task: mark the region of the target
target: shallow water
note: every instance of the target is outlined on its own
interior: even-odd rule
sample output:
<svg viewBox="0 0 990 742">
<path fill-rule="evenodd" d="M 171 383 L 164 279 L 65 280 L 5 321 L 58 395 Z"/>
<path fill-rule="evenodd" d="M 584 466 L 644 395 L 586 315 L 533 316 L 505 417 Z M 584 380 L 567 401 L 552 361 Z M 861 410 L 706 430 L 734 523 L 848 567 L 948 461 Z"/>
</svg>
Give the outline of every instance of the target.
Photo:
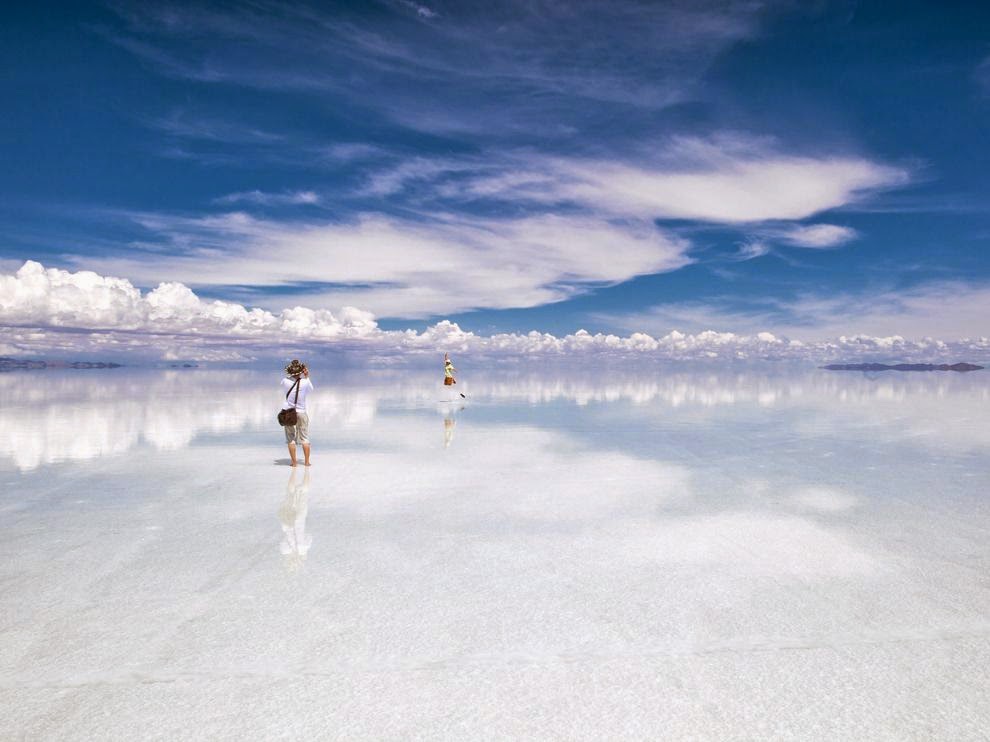
<svg viewBox="0 0 990 742">
<path fill-rule="evenodd" d="M 669 371 L 607 376 L 494 374 L 461 379 L 466 401 L 427 377 L 397 372 L 317 378 L 311 413 L 315 466 L 291 471 L 276 422 L 277 377 L 248 372 L 112 370 L 0 375 L 0 703 L 0 739 L 454 738 L 986 739 L 990 709 L 990 375 L 829 373 L 822 371 Z"/>
</svg>

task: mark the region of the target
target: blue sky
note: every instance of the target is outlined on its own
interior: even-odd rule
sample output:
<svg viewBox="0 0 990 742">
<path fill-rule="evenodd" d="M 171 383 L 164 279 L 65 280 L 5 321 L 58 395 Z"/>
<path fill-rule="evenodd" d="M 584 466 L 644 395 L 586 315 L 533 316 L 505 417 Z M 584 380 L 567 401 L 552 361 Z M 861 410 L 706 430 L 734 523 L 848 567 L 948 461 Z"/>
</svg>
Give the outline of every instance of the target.
<svg viewBox="0 0 990 742">
<path fill-rule="evenodd" d="M 119 277 L 146 293 L 163 282 L 181 283 L 199 296 L 277 312 L 297 305 L 336 316 L 346 305 L 374 315 L 381 330 L 425 329 L 444 319 L 477 334 L 605 332 L 769 332 L 804 340 L 850 335 L 960 338 L 990 334 L 990 217 L 990 147 L 990 8 L 974 3 L 745 2 L 441 3 L 396 0 L 338 5 L 70 4 L 8 10 L 0 36 L 0 158 L 0 273 L 11 275 L 28 259 L 52 269 Z M 65 326 L 67 320 L 20 308 L 3 297 L 10 326 Z M 126 321 L 105 318 L 78 326 L 125 327 Z"/>
</svg>

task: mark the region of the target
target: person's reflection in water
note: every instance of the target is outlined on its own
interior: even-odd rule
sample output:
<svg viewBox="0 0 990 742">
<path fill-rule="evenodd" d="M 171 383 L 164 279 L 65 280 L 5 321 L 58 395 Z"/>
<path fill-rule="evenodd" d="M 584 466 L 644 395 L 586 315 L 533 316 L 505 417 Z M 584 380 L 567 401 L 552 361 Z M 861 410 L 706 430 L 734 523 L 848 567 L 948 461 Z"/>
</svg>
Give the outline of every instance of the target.
<svg viewBox="0 0 990 742">
<path fill-rule="evenodd" d="M 444 447 L 447 448 L 451 445 L 453 438 L 454 430 L 456 422 L 451 412 L 444 418 Z"/>
<path fill-rule="evenodd" d="M 285 498 L 278 511 L 278 516 L 282 526 L 283 536 L 279 549 L 285 558 L 285 566 L 291 571 L 296 571 L 304 564 L 312 539 L 305 529 L 308 507 L 308 495 L 312 469 L 306 468 L 301 483 L 297 482 L 298 468 L 292 468 L 286 488 Z"/>
<path fill-rule="evenodd" d="M 449 448 L 452 442 L 454 433 L 454 429 L 456 425 L 455 412 L 454 410 L 449 409 L 445 411 L 444 420 L 444 448 Z M 464 410 L 463 405 L 457 411 Z"/>
</svg>

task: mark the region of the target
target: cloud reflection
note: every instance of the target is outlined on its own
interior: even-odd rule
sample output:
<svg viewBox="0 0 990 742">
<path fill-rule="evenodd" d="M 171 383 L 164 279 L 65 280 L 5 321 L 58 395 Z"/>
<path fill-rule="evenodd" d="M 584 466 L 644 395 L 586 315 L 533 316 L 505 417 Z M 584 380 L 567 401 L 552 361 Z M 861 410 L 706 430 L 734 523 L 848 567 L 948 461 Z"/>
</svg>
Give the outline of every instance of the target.
<svg viewBox="0 0 990 742">
<path fill-rule="evenodd" d="M 730 408 L 750 408 L 757 417 L 774 412 L 776 423 L 791 426 L 797 436 L 866 435 L 963 451 L 990 447 L 990 427 L 982 424 L 990 410 L 990 386 L 985 375 L 885 375 L 880 378 L 813 370 L 792 373 L 659 371 L 635 373 L 522 375 L 509 372 L 471 375 L 472 404 L 491 414 L 517 405 L 540 406 L 565 403 L 579 407 L 625 405 L 620 413 L 630 420 L 656 418 L 700 426 L 709 423 L 695 413 Z M 141 444 L 163 451 L 182 449 L 201 436 L 263 431 L 272 427 L 278 387 L 272 374 L 245 371 L 131 371 L 120 369 L 109 372 L 48 372 L 0 374 L 0 461 L 9 460 L 19 470 L 31 470 L 50 463 L 120 455 Z M 389 372 L 352 376 L 331 373 L 312 400 L 312 416 L 319 426 L 356 432 L 376 426 L 378 416 L 401 410 L 430 409 L 436 406 L 435 380 L 430 376 Z M 455 424 L 453 413 L 444 425 L 444 446 L 451 446 Z M 593 416 L 582 424 L 607 425 Z M 23 432 L 29 419 L 30 435 Z"/>
<path fill-rule="evenodd" d="M 103 375 L 91 375 L 85 372 L 0 375 L 0 456 L 9 458 L 19 470 L 28 470 L 59 461 L 74 461 L 121 454 L 144 442 L 159 450 L 176 450 L 186 447 L 200 434 L 230 434 L 258 424 L 272 414 L 271 395 L 259 395 L 257 388 L 239 386 L 244 376 L 224 374 L 191 375 L 172 372 L 130 374 L 113 372 Z M 24 421 L 30 420 L 30 435 L 24 433 Z"/>
<path fill-rule="evenodd" d="M 140 476 L 120 487 L 120 466 L 91 467 L 79 484 L 108 496 L 88 507 L 63 496 L 65 475 L 22 477 L 33 508 L 12 511 L 7 583 L 31 633 L 17 671 L 27 679 L 92 679 L 94 665 L 131 682 L 132 662 L 146 663 L 158 680 L 208 669 L 232 675 L 254 666 L 324 676 L 344 668 L 405 668 L 473 677 L 467 666 L 516 666 L 522 657 L 572 666 L 574 657 L 645 657 L 650 674 L 661 657 L 696 655 L 702 665 L 718 657 L 747 666 L 797 653 L 767 651 L 824 646 L 842 662 L 879 638 L 882 652 L 907 651 L 904 667 L 925 667 L 900 639 L 920 635 L 940 652 L 942 637 L 985 631 L 985 507 L 975 477 L 986 473 L 986 456 L 948 460 L 893 434 L 908 425 L 929 426 L 928 446 L 948 427 L 985 412 L 982 381 L 893 379 L 879 388 L 856 376 L 729 374 L 717 377 L 672 375 L 643 379 L 496 379 L 473 374 L 470 401 L 452 416 L 436 403 L 436 378 L 363 374 L 357 384 L 342 375 L 317 384 L 313 413 L 317 472 L 274 468 L 264 450 L 282 451 L 272 414 L 279 398 L 269 375 L 210 374 L 44 375 L 32 403 L 55 418 L 66 409 L 104 410 L 112 440 L 114 414 L 194 426 L 212 388 L 226 389 L 237 415 L 223 423 L 253 429 L 256 435 L 224 435 L 222 451 L 193 446 L 146 459 Z M 333 484 L 333 517 L 309 520 L 309 474 Z M 21 404 L 4 422 L 11 426 L 24 416 L 19 375 L 0 382 L 5 398 Z M 283 643 L 286 599 L 294 605 L 299 641 Z M 53 651 L 52 626 L 82 653 Z M 446 418 L 457 419 L 454 446 L 441 447 Z M 645 384 L 676 396 L 622 396 Z M 158 622 L 158 642 L 129 629 Z M 36 537 L 40 523 L 71 542 Z M 124 556 L 106 566 L 108 538 Z M 285 580 L 285 572 L 305 567 L 307 580 Z M 152 445 L 136 425 L 137 445 Z M 546 392 L 546 404 L 524 402 Z"/>
</svg>

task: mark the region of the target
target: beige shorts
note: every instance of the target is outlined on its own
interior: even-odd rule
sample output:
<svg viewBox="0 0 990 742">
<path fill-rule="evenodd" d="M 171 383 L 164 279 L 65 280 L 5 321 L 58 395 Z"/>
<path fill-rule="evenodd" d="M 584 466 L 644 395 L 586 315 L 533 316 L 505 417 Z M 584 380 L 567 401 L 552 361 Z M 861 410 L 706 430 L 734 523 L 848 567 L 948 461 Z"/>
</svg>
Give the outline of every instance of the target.
<svg viewBox="0 0 990 742">
<path fill-rule="evenodd" d="M 292 426 L 284 426 L 284 429 L 287 443 L 292 443 L 307 444 L 310 442 L 308 434 L 308 427 L 309 421 L 307 412 L 297 411 L 297 423 Z"/>
</svg>

